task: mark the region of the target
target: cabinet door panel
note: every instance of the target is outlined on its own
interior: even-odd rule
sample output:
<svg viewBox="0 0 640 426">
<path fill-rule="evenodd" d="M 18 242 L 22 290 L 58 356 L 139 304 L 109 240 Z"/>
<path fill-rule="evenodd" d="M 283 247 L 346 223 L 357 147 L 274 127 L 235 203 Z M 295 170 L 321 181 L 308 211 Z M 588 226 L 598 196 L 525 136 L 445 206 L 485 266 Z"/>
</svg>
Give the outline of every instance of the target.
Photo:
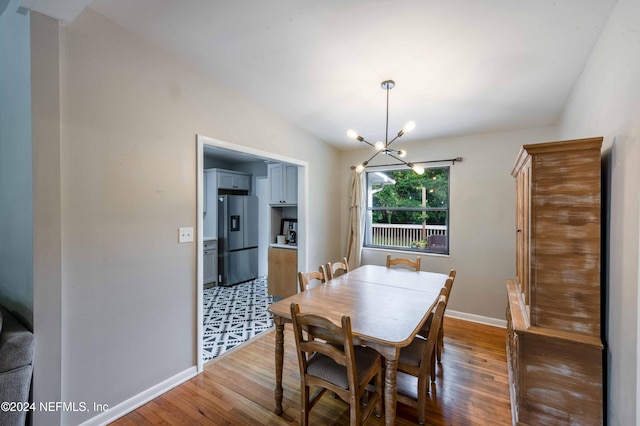
<svg viewBox="0 0 640 426">
<path fill-rule="evenodd" d="M 233 189 L 234 187 L 234 179 L 235 175 L 226 173 L 219 173 L 218 176 L 218 188 L 229 189 Z"/>
<path fill-rule="evenodd" d="M 246 190 L 248 191 L 250 188 L 250 177 L 246 175 L 237 175 L 234 183 L 233 184 L 235 188 L 235 189 Z"/>
<path fill-rule="evenodd" d="M 280 205 L 284 199 L 283 192 L 283 170 L 281 164 L 269 164 L 268 167 L 269 189 L 269 204 L 276 205 Z"/>
<path fill-rule="evenodd" d="M 270 295 L 281 297 L 288 297 L 297 293 L 297 280 L 296 276 L 297 270 L 297 250 L 274 248 L 269 248 L 268 257 L 268 290 Z"/>
<path fill-rule="evenodd" d="M 283 190 L 284 194 L 284 199 L 286 204 L 297 204 L 297 194 L 298 190 L 297 183 L 297 166 L 293 166 L 287 165 L 284 169 L 284 177 L 283 182 L 284 186 Z"/>
</svg>

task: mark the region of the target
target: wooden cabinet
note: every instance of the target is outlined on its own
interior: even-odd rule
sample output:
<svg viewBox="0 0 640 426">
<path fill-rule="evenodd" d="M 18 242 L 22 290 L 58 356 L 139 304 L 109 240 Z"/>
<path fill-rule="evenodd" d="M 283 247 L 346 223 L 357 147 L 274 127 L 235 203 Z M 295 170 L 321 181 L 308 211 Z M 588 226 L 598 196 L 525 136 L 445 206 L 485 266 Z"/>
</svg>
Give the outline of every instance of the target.
<svg viewBox="0 0 640 426">
<path fill-rule="evenodd" d="M 293 205 L 297 204 L 297 176 L 298 170 L 297 166 L 280 163 L 273 163 L 268 165 L 269 193 L 269 204 L 274 205 Z"/>
<path fill-rule="evenodd" d="M 516 180 L 516 279 L 507 282 L 508 302 L 507 313 L 507 347 L 513 423 L 523 425 L 551 424 L 556 425 L 598 425 L 603 423 L 603 383 L 601 327 L 600 249 L 601 229 L 600 153 L 602 137 L 522 146 L 512 173 Z"/>
<path fill-rule="evenodd" d="M 280 248 L 270 247 L 268 253 L 268 291 L 270 295 L 283 298 L 288 297 L 297 293 L 297 249 Z"/>
</svg>

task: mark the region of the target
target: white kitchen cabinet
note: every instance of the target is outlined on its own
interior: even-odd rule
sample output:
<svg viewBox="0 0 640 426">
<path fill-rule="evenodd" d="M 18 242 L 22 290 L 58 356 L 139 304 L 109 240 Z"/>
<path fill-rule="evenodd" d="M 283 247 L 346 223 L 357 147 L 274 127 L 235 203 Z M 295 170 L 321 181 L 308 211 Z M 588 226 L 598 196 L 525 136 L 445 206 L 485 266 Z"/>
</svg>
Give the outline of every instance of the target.
<svg viewBox="0 0 640 426">
<path fill-rule="evenodd" d="M 207 175 L 206 170 L 203 175 L 203 181 L 202 179 L 203 185 L 203 213 L 206 214 L 208 209 L 207 200 L 208 202 L 207 183 Z"/>
<path fill-rule="evenodd" d="M 217 237 L 217 176 L 218 172 L 214 169 L 205 170 L 204 177 L 204 189 L 205 189 L 203 214 L 204 212 L 203 231 L 204 237 Z"/>
<path fill-rule="evenodd" d="M 268 165 L 269 193 L 269 204 L 274 205 L 297 205 L 297 178 L 298 170 L 297 166 L 280 163 L 273 163 Z"/>
<path fill-rule="evenodd" d="M 208 284 L 217 282 L 217 260 L 217 240 L 210 240 L 203 243 L 203 284 Z"/>
<path fill-rule="evenodd" d="M 249 174 L 239 172 L 223 171 L 218 171 L 218 182 L 217 189 L 224 189 L 243 190 L 250 191 L 251 177 Z"/>
</svg>

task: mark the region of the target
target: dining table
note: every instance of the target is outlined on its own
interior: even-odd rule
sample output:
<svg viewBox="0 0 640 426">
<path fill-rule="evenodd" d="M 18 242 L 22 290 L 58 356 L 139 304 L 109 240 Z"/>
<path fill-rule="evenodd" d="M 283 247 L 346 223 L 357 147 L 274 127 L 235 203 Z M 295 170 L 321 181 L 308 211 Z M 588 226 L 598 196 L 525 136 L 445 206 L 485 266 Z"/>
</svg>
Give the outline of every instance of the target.
<svg viewBox="0 0 640 426">
<path fill-rule="evenodd" d="M 386 365 L 384 381 L 384 412 L 386 425 L 393 425 L 395 421 L 397 394 L 397 366 L 401 349 L 411 343 L 436 304 L 441 290 L 448 278 L 448 274 L 412 270 L 374 265 L 365 265 L 350 271 L 323 284 L 270 304 L 269 310 L 273 315 L 276 332 L 275 339 L 275 367 L 276 377 L 275 400 L 275 413 L 281 415 L 283 411 L 282 405 L 283 393 L 282 381 L 284 354 L 284 326 L 291 321 L 290 304 L 297 303 L 300 307 L 301 312 L 315 313 L 328 318 L 339 325 L 343 314 L 350 317 L 355 344 L 368 346 L 380 353 Z"/>
</svg>

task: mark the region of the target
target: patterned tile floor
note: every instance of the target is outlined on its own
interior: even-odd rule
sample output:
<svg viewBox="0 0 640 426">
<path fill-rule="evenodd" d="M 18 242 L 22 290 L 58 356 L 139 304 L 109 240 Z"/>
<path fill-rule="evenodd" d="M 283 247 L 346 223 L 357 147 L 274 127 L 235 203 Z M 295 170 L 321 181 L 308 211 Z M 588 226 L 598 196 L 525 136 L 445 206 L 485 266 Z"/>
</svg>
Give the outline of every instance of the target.
<svg viewBox="0 0 640 426">
<path fill-rule="evenodd" d="M 203 361 L 208 361 L 222 354 L 226 351 L 273 327 L 273 316 L 266 310 L 273 301 L 273 297 L 267 294 L 267 277 L 261 277 L 256 280 L 231 287 L 214 287 L 204 290 L 203 310 L 204 312 Z"/>
</svg>

